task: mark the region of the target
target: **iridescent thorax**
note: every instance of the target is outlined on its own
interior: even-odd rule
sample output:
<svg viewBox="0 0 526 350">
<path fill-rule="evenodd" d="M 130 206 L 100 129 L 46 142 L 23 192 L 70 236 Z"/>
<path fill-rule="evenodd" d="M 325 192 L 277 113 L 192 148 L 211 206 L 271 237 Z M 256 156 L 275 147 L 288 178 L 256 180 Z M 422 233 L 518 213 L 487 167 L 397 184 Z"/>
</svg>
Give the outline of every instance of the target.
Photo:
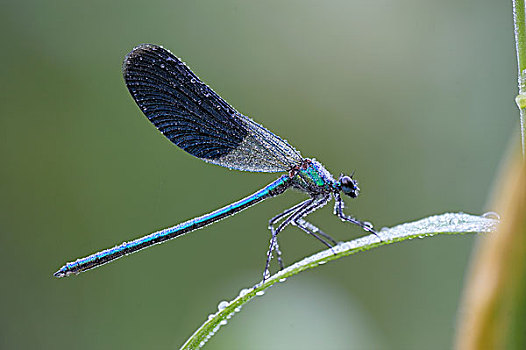
<svg viewBox="0 0 526 350">
<path fill-rule="evenodd" d="M 325 168 L 321 163 L 314 159 L 305 158 L 303 162 L 300 166 L 296 167 L 289 172 L 289 175 L 293 182 L 293 186 L 312 195 L 321 194 L 326 194 L 334 191 L 336 182 L 331 173 L 325 169 Z"/>
</svg>

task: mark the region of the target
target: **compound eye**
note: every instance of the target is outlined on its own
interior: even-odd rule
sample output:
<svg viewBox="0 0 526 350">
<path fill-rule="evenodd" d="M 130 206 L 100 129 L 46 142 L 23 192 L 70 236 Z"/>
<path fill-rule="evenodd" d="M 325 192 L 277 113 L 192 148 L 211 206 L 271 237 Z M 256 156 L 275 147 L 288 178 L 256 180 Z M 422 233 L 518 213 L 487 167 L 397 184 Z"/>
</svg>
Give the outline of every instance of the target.
<svg viewBox="0 0 526 350">
<path fill-rule="evenodd" d="M 343 192 L 343 193 L 353 198 L 355 198 L 358 194 L 358 188 L 355 180 L 348 176 L 342 176 L 340 180 L 341 188 Z"/>
<path fill-rule="evenodd" d="M 344 192 L 348 192 L 350 190 L 354 187 L 354 181 L 348 176 L 344 176 L 340 179 L 341 187 L 342 185 L 342 190 L 344 190 Z"/>
</svg>

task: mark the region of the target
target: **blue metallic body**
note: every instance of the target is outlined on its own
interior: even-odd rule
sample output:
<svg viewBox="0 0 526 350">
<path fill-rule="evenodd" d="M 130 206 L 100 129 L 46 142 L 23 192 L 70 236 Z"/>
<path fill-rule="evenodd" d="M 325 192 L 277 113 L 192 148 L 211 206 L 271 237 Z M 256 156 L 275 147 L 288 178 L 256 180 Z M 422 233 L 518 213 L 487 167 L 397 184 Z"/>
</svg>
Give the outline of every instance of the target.
<svg viewBox="0 0 526 350">
<path fill-rule="evenodd" d="M 267 198 L 280 194 L 290 186 L 291 179 L 288 175 L 283 175 L 275 181 L 258 191 L 238 201 L 204 215 L 156 232 L 129 242 L 124 242 L 116 246 L 66 264 L 59 270 L 55 274 L 56 277 L 61 277 L 79 273 L 95 267 L 97 267 L 121 257 L 153 245 L 158 244 L 211 224 L 224 218 L 235 214 Z"/>
</svg>

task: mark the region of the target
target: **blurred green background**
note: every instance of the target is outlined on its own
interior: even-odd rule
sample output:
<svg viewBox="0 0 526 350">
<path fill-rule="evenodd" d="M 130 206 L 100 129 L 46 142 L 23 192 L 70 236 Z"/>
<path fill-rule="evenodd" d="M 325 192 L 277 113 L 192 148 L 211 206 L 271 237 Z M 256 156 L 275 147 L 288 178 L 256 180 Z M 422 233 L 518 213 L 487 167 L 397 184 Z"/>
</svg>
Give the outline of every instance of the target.
<svg viewBox="0 0 526 350">
<path fill-rule="evenodd" d="M 65 262 L 204 213 L 248 195 L 278 177 L 274 174 L 242 173 L 207 164 L 172 146 L 142 115 L 125 88 L 120 69 L 124 55 L 140 42 L 161 44 L 183 59 L 197 74 L 232 105 L 287 140 L 306 156 L 318 158 L 334 175 L 355 170 L 363 195 L 347 203 L 348 211 L 380 228 L 447 211 L 483 212 L 504 151 L 519 122 L 513 100 L 517 90 L 511 2 L 479 1 L 292 1 L 3 1 L 0 8 L 0 157 L 0 266 L 2 277 L 0 293 L 0 348 L 5 349 L 177 349 L 224 299 L 229 300 L 260 279 L 269 238 L 267 219 L 304 198 L 300 193 L 288 193 L 207 228 L 83 274 L 58 280 L 51 275 Z M 209 342 L 209 349 L 444 349 L 451 346 L 461 290 L 475 236 L 458 236 L 411 241 L 346 258 L 292 278 L 249 305 Z M 281 235 L 281 247 L 289 264 L 324 247 L 292 227 Z M 311 216 L 311 221 L 342 241 L 362 235 L 359 229 L 339 222 L 329 206 Z"/>
</svg>

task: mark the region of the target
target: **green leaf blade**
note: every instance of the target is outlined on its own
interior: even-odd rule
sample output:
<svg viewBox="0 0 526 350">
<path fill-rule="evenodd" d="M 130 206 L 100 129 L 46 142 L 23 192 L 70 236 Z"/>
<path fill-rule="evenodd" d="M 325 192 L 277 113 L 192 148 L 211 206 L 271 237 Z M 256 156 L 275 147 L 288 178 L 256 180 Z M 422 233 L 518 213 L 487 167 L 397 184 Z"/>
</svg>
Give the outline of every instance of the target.
<svg viewBox="0 0 526 350">
<path fill-rule="evenodd" d="M 262 296 L 268 288 L 280 282 L 284 282 L 288 278 L 301 272 L 361 251 L 366 251 L 381 246 L 416 238 L 430 237 L 441 234 L 453 234 L 486 233 L 494 231 L 498 223 L 497 219 L 487 216 L 479 216 L 462 213 L 448 213 L 440 215 L 432 216 L 413 222 L 403 224 L 390 228 L 384 228 L 378 234 L 381 240 L 373 234 L 339 244 L 332 248 L 319 252 L 293 264 L 272 276 L 263 283 L 251 288 L 242 289 L 238 296 L 230 302 L 220 302 L 218 312 L 209 316 L 208 320 L 200 326 L 181 348 L 184 350 L 201 348 L 222 326 L 227 324 L 229 319 L 235 314 L 241 310 L 242 306 L 257 296 Z"/>
</svg>

